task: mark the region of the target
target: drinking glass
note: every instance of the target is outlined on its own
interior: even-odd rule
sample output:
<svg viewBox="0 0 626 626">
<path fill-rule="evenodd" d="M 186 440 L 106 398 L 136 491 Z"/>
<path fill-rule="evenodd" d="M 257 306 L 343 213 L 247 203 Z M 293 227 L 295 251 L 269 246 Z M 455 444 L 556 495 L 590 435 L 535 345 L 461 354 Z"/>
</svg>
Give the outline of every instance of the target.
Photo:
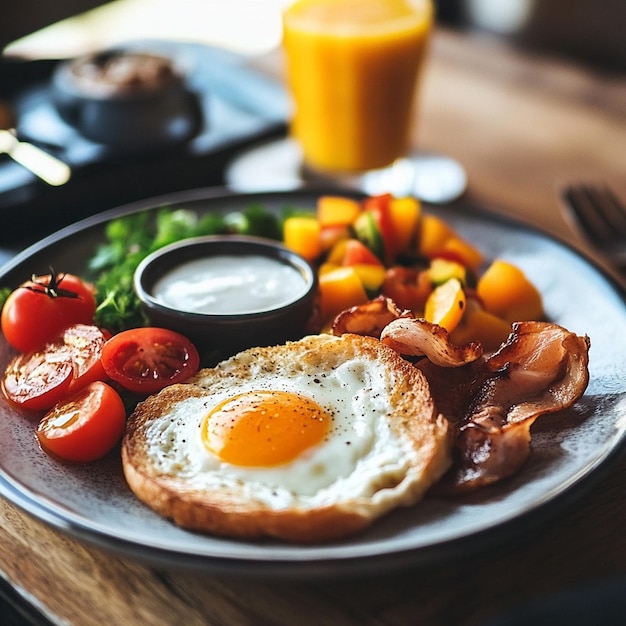
<svg viewBox="0 0 626 626">
<path fill-rule="evenodd" d="M 300 146 L 305 168 L 311 172 L 330 176 L 360 173 L 389 166 L 407 153 L 416 109 L 420 77 L 426 55 L 433 22 L 433 8 L 431 0 L 297 0 L 283 12 L 283 44 L 285 55 L 287 84 L 294 105 L 290 133 Z"/>
<path fill-rule="evenodd" d="M 288 141 L 260 149 L 242 159 L 229 172 L 231 185 L 246 179 L 251 186 L 261 181 L 276 187 L 278 183 L 323 182 L 358 189 L 371 194 L 388 192 L 398 195 L 414 195 L 430 202 L 445 202 L 460 194 L 466 188 L 465 172 L 459 164 L 446 157 L 408 151 L 418 114 L 420 84 L 434 22 L 433 0 L 295 0 L 282 13 L 286 86 L 292 107 Z"/>
</svg>

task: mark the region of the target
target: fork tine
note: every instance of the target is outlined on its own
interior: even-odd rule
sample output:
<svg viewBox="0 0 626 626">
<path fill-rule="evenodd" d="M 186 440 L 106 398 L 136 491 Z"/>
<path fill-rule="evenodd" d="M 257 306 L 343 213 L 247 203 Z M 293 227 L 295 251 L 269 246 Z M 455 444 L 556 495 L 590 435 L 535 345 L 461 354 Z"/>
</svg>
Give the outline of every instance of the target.
<svg viewBox="0 0 626 626">
<path fill-rule="evenodd" d="M 603 208 L 602 212 L 608 222 L 614 230 L 616 237 L 626 239 L 626 206 L 624 206 L 607 186 L 602 186 L 596 189 L 597 198 Z"/>
<path fill-rule="evenodd" d="M 626 272 L 626 207 L 606 185 L 581 184 L 568 186 L 561 191 L 561 207 L 564 211 L 564 215 L 575 229 L 602 255 L 606 257 L 613 266 Z"/>
<path fill-rule="evenodd" d="M 597 210 L 594 203 L 594 197 L 590 191 L 591 186 L 587 185 L 581 185 L 567 187 L 563 193 L 565 204 L 574 214 L 574 222 L 582 226 L 582 233 L 596 245 L 601 245 L 613 238 L 614 233 L 609 222 L 603 217 L 603 213 Z"/>
</svg>

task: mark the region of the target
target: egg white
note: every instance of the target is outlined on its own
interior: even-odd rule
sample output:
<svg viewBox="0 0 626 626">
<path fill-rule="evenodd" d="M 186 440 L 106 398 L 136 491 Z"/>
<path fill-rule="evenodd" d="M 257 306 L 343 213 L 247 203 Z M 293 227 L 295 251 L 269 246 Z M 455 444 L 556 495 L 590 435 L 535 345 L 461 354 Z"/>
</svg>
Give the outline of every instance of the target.
<svg viewBox="0 0 626 626">
<path fill-rule="evenodd" d="M 147 455 L 158 472 L 185 480 L 189 487 L 210 490 L 235 487 L 252 499 L 277 508 L 292 506 L 299 503 L 308 506 L 320 506 L 342 500 L 365 497 L 385 498 L 385 490 L 381 486 L 399 484 L 407 473 L 411 455 L 408 443 L 395 435 L 387 419 L 392 408 L 390 399 L 391 393 L 383 367 L 370 360 L 353 358 L 336 367 L 308 372 L 295 370 L 287 375 L 261 371 L 247 380 L 239 380 L 218 386 L 204 397 L 189 397 L 175 405 L 168 415 L 151 423 L 146 433 Z M 207 450 L 202 441 L 201 426 L 204 418 L 215 405 L 234 395 L 254 390 L 283 390 L 308 396 L 332 416 L 332 423 L 324 440 L 301 454 L 293 461 L 275 467 L 243 467 L 224 462 Z"/>
</svg>

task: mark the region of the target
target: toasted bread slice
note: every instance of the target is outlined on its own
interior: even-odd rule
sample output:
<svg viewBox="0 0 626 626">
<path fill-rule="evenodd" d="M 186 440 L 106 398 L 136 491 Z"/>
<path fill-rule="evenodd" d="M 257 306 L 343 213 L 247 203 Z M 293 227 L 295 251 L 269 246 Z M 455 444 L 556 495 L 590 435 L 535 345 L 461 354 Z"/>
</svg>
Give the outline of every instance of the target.
<svg viewBox="0 0 626 626">
<path fill-rule="evenodd" d="M 449 466 L 451 444 L 448 421 L 435 408 L 426 379 L 419 370 L 372 337 L 319 335 L 273 347 L 246 350 L 213 368 L 201 370 L 190 382 L 169 387 L 140 404 L 130 417 L 122 444 L 123 469 L 129 486 L 140 500 L 181 527 L 228 537 L 247 538 L 273 537 L 292 542 L 317 542 L 334 540 L 360 531 L 394 507 L 414 505 Z M 210 451 L 202 434 L 212 407 L 230 397 L 258 390 L 280 390 L 307 396 L 331 416 L 331 425 L 324 439 L 290 461 L 267 467 L 240 466 L 224 461 Z M 258 445 L 244 440 L 241 445 Z"/>
</svg>

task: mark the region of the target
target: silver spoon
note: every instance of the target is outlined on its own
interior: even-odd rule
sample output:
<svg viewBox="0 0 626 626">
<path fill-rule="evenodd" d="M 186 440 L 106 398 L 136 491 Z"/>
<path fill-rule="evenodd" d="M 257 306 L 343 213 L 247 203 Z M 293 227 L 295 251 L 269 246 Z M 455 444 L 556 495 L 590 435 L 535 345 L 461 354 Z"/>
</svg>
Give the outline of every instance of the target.
<svg viewBox="0 0 626 626">
<path fill-rule="evenodd" d="M 14 118 L 11 110 L 6 103 L 0 101 L 0 153 L 5 153 L 18 163 L 30 171 L 51 186 L 59 186 L 65 184 L 70 179 L 71 171 L 67 164 L 34 145 L 18 139 L 14 126 Z"/>
</svg>

